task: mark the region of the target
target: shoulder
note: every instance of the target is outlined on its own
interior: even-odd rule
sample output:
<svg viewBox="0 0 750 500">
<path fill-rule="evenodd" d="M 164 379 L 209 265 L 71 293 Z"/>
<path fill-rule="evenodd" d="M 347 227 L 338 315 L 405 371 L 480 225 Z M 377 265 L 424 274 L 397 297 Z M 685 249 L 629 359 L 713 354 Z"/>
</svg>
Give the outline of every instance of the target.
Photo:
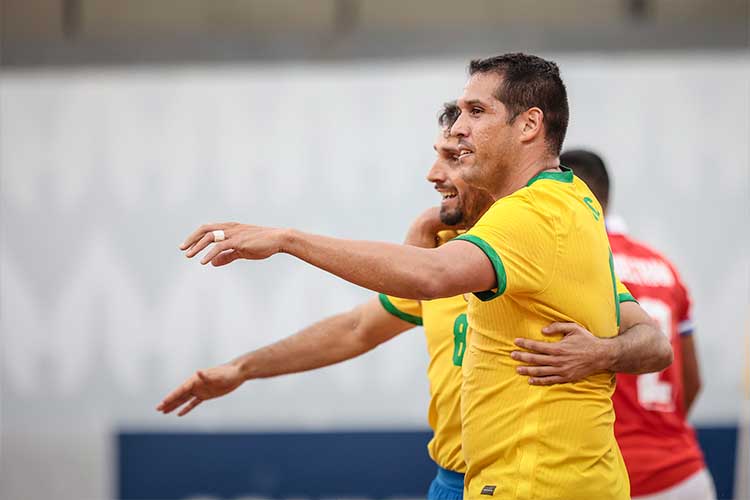
<svg viewBox="0 0 750 500">
<path fill-rule="evenodd" d="M 478 221 L 477 225 L 491 221 L 503 220 L 507 221 L 509 213 L 517 214 L 527 212 L 531 213 L 535 210 L 534 195 L 528 188 L 523 188 L 511 194 L 495 201 L 492 205 Z"/>
<path fill-rule="evenodd" d="M 553 215 L 557 215 L 572 211 L 583 209 L 593 211 L 598 221 L 602 213 L 601 205 L 585 183 L 579 178 L 573 175 L 572 171 L 566 170 L 565 171 L 548 173 L 550 177 L 541 177 L 544 173 L 532 180 L 524 191 L 527 197 L 534 205 L 538 211 Z"/>
</svg>

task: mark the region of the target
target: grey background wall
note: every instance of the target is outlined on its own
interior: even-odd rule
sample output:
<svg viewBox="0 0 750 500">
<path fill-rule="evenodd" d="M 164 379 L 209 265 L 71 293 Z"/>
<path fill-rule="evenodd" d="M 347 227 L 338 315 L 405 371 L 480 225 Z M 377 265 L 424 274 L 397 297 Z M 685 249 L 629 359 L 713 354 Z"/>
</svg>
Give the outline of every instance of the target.
<svg viewBox="0 0 750 500">
<path fill-rule="evenodd" d="M 6 70 L 0 77 L 0 209 L 0 370 L 1 406 L 0 493 L 1 498 L 105 498 L 111 493 L 113 432 L 118 428 L 201 429 L 222 430 L 420 428 L 426 426 L 426 351 L 419 330 L 407 333 L 363 358 L 317 372 L 252 383 L 231 397 L 204 405 L 183 421 L 158 415 L 153 406 L 195 368 L 212 365 L 284 336 L 314 320 L 353 306 L 371 294 L 281 255 L 263 263 L 239 262 L 225 269 L 206 269 L 181 257 L 176 245 L 198 224 L 220 219 L 283 226 L 353 238 L 400 241 L 412 217 L 439 200 L 423 178 L 432 161 L 437 106 L 459 94 L 466 75 L 464 58 L 211 66 L 29 69 Z M 607 156 L 615 181 L 614 209 L 627 218 L 633 231 L 675 260 L 693 293 L 698 345 L 706 384 L 691 418 L 698 423 L 736 423 L 743 397 L 741 376 L 748 323 L 749 232 L 748 141 L 750 134 L 750 61 L 746 51 L 697 54 L 546 54 L 559 62 L 570 92 L 572 119 L 566 146 L 592 146 Z"/>
</svg>

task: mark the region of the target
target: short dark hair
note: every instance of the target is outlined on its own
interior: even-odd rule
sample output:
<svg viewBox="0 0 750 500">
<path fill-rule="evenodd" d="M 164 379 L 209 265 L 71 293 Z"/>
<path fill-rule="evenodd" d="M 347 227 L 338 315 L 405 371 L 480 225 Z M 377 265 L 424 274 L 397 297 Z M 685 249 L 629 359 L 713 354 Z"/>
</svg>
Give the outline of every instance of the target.
<svg viewBox="0 0 750 500">
<path fill-rule="evenodd" d="M 566 88 L 561 78 L 559 68 L 555 63 L 536 56 L 520 53 L 512 53 L 488 58 L 471 60 L 469 67 L 469 75 L 494 72 L 502 76 L 503 80 L 494 96 L 507 107 L 510 113 L 509 124 L 521 113 L 532 107 L 539 107 L 544 114 L 544 121 L 546 132 L 546 141 L 552 153 L 559 155 L 565 138 L 569 119 L 569 108 Z"/>
<path fill-rule="evenodd" d="M 560 157 L 560 163 L 572 169 L 574 173 L 586 183 L 605 209 L 609 202 L 610 188 L 610 184 L 609 175 L 604 161 L 599 155 L 591 151 L 582 149 L 565 151 Z"/>
<path fill-rule="evenodd" d="M 460 109 L 455 101 L 451 101 L 443 104 L 443 106 L 438 117 L 438 125 L 448 133 L 450 129 L 454 124 L 458 118 L 460 114 Z"/>
</svg>

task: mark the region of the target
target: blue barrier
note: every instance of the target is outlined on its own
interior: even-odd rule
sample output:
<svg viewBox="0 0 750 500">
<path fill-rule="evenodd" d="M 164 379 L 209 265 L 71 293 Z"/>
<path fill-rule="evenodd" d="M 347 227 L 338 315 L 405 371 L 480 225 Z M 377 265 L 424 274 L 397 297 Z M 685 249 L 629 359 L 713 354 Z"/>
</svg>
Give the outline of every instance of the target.
<svg viewBox="0 0 750 500">
<path fill-rule="evenodd" d="M 735 470 L 736 450 L 738 431 L 737 427 L 703 427 L 695 429 L 702 447 L 707 465 L 714 479 L 718 499 L 732 499 L 733 495 Z"/>
<path fill-rule="evenodd" d="M 422 431 L 387 432 L 283 433 L 188 433 L 122 432 L 117 435 L 117 484 L 115 497 L 124 500 L 179 500 L 198 496 L 222 500 L 250 496 L 272 499 L 329 499 L 346 497 L 366 499 L 405 498 L 423 498 L 435 473 L 435 466 L 426 454 L 426 445 L 432 434 Z M 712 427 L 697 430 L 721 499 L 732 498 L 737 427 Z"/>
</svg>

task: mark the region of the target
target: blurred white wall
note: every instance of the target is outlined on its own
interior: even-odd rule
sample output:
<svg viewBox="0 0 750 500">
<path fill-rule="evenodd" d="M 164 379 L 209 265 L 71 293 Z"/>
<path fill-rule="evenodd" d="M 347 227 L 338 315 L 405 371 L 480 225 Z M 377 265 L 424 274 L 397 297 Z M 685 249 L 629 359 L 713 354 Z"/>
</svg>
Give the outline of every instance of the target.
<svg viewBox="0 0 750 500">
<path fill-rule="evenodd" d="M 210 269 L 182 257 L 176 246 L 201 222 L 228 220 L 285 226 L 337 236 L 399 241 L 412 217 L 439 199 L 423 178 L 432 161 L 436 111 L 442 102 L 458 95 L 465 79 L 465 60 L 416 60 L 398 63 L 376 62 L 109 70 L 6 71 L 0 78 L 0 192 L 0 317 L 2 413 L 1 498 L 104 498 L 111 495 L 113 435 L 117 428 L 206 429 L 340 429 L 426 426 L 426 352 L 420 331 L 408 333 L 361 359 L 313 373 L 251 383 L 229 398 L 205 404 L 184 420 L 159 415 L 153 409 L 162 396 L 196 368 L 213 365 L 286 335 L 316 319 L 351 307 L 371 294 L 282 255 L 261 263 L 240 262 L 222 270 Z M 591 146 L 606 156 L 615 179 L 615 210 L 626 217 L 636 235 L 673 258 L 691 289 L 705 386 L 692 417 L 699 423 L 736 422 L 740 405 L 743 330 L 747 328 L 749 251 L 748 213 L 749 59 L 745 52 L 689 56 L 661 55 L 551 56 L 559 62 L 570 93 L 572 117 L 566 146 Z"/>
</svg>

